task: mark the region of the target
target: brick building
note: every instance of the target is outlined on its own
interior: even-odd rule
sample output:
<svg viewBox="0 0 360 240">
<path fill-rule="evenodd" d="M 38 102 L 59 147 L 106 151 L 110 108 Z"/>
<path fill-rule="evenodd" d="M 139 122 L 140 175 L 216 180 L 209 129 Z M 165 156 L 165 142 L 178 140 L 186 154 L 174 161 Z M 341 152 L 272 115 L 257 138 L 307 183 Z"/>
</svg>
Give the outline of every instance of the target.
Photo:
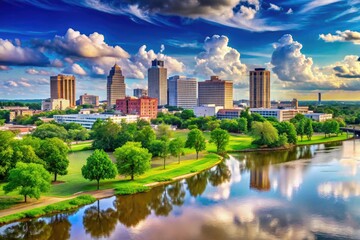
<svg viewBox="0 0 360 240">
<path fill-rule="evenodd" d="M 124 114 L 135 114 L 141 116 L 139 117 L 154 119 L 157 117 L 157 111 L 158 101 L 156 98 L 152 98 L 144 96 L 145 97 L 137 98 L 131 97 L 127 97 L 123 99 L 117 99 L 116 102 L 116 111 L 120 111 Z"/>
</svg>

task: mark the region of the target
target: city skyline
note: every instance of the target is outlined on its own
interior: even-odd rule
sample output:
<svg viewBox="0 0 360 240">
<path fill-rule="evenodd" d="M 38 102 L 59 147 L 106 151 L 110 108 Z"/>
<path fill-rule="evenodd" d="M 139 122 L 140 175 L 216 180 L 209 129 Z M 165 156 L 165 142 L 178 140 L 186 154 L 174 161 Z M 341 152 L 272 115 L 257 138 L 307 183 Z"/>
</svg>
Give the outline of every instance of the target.
<svg viewBox="0 0 360 240">
<path fill-rule="evenodd" d="M 116 5 L 109 1 L 80 1 L 75 4 L 68 1 L 58 1 L 55 5 L 42 1 L 17 1 L 1 1 L 0 6 L 0 94 L 3 99 L 36 99 L 49 97 L 49 76 L 60 74 L 74 74 L 77 80 L 77 89 L 76 98 L 85 93 L 99 95 L 101 100 L 106 99 L 106 77 L 112 66 L 116 63 L 123 69 L 126 79 L 127 95 L 132 95 L 133 88 L 143 88 L 147 86 L 147 71 L 153 59 L 163 60 L 168 70 L 168 77 L 176 75 L 184 75 L 198 78 L 199 82 L 207 79 L 212 75 L 218 75 L 221 79 L 234 81 L 234 100 L 249 98 L 248 72 L 256 67 L 265 67 L 271 71 L 271 99 L 282 99 L 316 100 L 318 91 L 323 94 L 323 100 L 360 100 L 360 66 L 358 48 L 360 37 L 357 12 L 360 2 L 355 0 L 349 1 L 334 0 L 322 1 L 264 1 L 248 0 L 236 1 L 232 0 L 203 3 L 185 8 L 173 1 L 166 1 L 160 6 L 144 1 L 132 1 L 132 6 L 121 1 Z M 31 24 L 27 19 L 31 13 Z"/>
</svg>

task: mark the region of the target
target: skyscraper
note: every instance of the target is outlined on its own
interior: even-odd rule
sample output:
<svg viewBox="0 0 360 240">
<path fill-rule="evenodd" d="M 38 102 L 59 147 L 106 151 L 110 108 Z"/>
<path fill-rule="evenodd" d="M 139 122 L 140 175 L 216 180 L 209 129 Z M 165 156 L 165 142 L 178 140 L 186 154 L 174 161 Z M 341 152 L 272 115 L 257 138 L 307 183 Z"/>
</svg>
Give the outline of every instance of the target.
<svg viewBox="0 0 360 240">
<path fill-rule="evenodd" d="M 264 68 L 255 68 L 255 70 L 254 71 L 250 71 L 250 104 L 250 108 L 270 108 L 271 106 L 270 95 L 270 71 L 269 71 Z"/>
<path fill-rule="evenodd" d="M 158 100 L 158 104 L 161 105 L 166 105 L 167 103 L 167 70 L 164 66 L 164 61 L 161 61 L 156 59 L 152 61 L 152 66 L 148 70 L 148 96 L 152 98 L 157 98 Z"/>
<path fill-rule="evenodd" d="M 184 76 L 180 76 L 176 75 L 177 76 L 173 76 L 168 79 L 168 96 L 169 102 L 167 103 L 171 106 L 175 106 L 180 107 L 187 109 L 191 109 L 197 106 L 197 82 L 196 78 L 188 78 Z"/>
<path fill-rule="evenodd" d="M 76 94 L 75 76 L 71 76 L 59 74 L 59 75 L 50 77 L 50 85 L 51 99 L 65 99 L 69 100 L 70 107 L 76 107 L 75 92 Z"/>
<path fill-rule="evenodd" d="M 217 76 L 211 76 L 211 79 L 203 82 L 198 82 L 198 95 L 199 105 L 215 104 L 217 106 L 222 106 L 226 109 L 233 109 L 233 81 L 228 81 L 222 80 Z"/>
<path fill-rule="evenodd" d="M 133 91 L 133 95 L 138 98 L 140 98 L 144 96 L 148 96 L 148 92 L 147 89 L 137 88 L 136 87 Z"/>
<path fill-rule="evenodd" d="M 115 104 L 117 99 L 121 99 L 125 98 L 126 94 L 125 93 L 126 89 L 125 82 L 125 78 L 122 74 L 122 71 L 120 67 L 116 64 L 115 64 L 110 71 L 109 75 L 107 78 L 107 107 L 108 109 L 112 109 Z"/>
<path fill-rule="evenodd" d="M 318 94 L 318 105 L 321 105 L 322 97 L 322 95 L 320 91 Z"/>
</svg>

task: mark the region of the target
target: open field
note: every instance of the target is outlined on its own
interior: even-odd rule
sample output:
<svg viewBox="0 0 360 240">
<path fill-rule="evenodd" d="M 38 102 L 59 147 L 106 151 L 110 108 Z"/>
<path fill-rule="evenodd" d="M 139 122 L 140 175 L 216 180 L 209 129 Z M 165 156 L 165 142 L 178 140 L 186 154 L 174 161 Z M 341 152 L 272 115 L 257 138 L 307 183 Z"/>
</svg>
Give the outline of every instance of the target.
<svg viewBox="0 0 360 240">
<path fill-rule="evenodd" d="M 308 140 L 306 136 L 303 137 L 303 142 L 299 136 L 298 139 L 297 145 L 307 145 L 324 143 L 338 141 L 343 141 L 353 136 L 351 135 L 347 136 L 344 132 L 342 135 L 340 133 L 338 136 L 332 135 L 331 137 L 327 137 L 325 138 L 324 134 L 319 134 L 313 135 L 311 140 Z"/>
</svg>

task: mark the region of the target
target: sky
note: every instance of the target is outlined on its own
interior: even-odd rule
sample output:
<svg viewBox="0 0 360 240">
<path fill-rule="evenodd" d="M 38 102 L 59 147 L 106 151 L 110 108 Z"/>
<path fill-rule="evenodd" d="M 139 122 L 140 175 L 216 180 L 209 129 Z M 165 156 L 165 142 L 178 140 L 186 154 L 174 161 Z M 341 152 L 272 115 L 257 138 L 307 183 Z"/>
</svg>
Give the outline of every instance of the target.
<svg viewBox="0 0 360 240">
<path fill-rule="evenodd" d="M 106 98 L 106 78 L 112 66 L 116 63 L 121 66 L 126 80 L 127 94 L 131 95 L 134 88 L 147 88 L 147 70 L 154 58 L 164 60 L 168 71 L 168 76 L 181 75 L 198 78 L 199 82 L 207 79 L 216 74 L 225 80 L 232 80 L 234 84 L 234 99 L 247 99 L 249 95 L 249 71 L 256 67 L 265 67 L 271 71 L 271 100 L 288 100 L 295 98 L 302 100 L 315 100 L 320 91 L 324 100 L 360 100 L 360 14 L 360 0 L 199 0 L 53 0 L 0 0 L 0 99 L 41 99 L 50 97 L 50 76 L 60 74 L 71 74 L 76 76 L 77 97 L 85 93 L 99 95 L 101 100 Z"/>
</svg>

